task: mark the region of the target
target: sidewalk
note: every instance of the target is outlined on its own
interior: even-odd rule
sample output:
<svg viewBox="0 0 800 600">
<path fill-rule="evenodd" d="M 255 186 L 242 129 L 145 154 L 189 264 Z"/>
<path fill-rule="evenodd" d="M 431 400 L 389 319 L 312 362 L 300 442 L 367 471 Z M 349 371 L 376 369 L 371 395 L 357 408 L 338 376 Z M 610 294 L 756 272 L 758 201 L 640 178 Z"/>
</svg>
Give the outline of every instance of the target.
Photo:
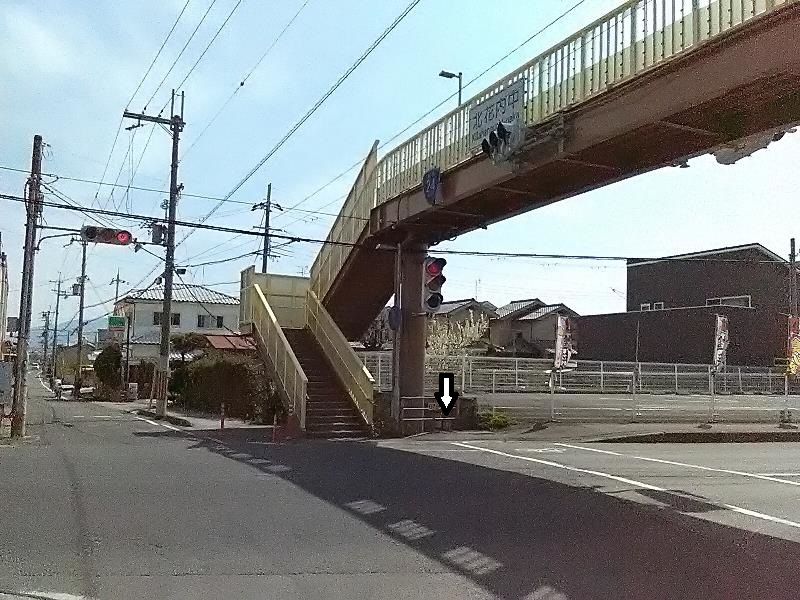
<svg viewBox="0 0 800 600">
<path fill-rule="evenodd" d="M 220 419 L 194 413 L 182 411 L 171 405 L 167 411 L 167 420 L 173 424 L 199 430 L 220 430 Z M 129 413 L 152 413 L 151 415 L 141 414 L 145 417 L 155 417 L 155 402 L 147 399 L 140 399 L 132 402 L 106 402 L 96 401 L 94 404 L 115 409 Z M 225 417 L 225 428 L 264 428 L 265 425 L 254 424 L 235 418 Z"/>
</svg>

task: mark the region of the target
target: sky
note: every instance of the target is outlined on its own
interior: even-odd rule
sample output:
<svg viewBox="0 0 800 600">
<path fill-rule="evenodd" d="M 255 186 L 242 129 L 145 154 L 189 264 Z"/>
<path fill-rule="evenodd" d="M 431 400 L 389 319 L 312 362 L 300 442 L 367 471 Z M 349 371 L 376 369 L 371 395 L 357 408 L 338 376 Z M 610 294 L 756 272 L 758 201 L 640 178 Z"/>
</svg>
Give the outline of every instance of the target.
<svg viewBox="0 0 800 600">
<path fill-rule="evenodd" d="M 110 154 L 123 111 L 158 113 L 235 6 L 236 10 L 184 84 L 185 106 L 179 177 L 185 193 L 223 197 L 253 168 L 401 12 L 410 0 L 270 0 L 191 0 L 134 99 L 130 99 L 187 0 L 140 0 L 134 3 L 105 0 L 2 0 L 0 27 L 0 193 L 22 195 L 26 175 L 2 167 L 29 170 L 33 135 L 42 134 L 45 144 L 44 173 L 100 181 L 109 160 L 105 181 L 167 190 L 171 142 L 168 133 L 152 124 L 126 131 L 135 122 L 126 119 Z M 577 0 L 422 1 L 298 131 L 206 222 L 248 230 L 259 227 L 263 212 L 251 210 L 272 183 L 272 200 L 285 210 L 273 211 L 271 226 L 285 234 L 324 239 L 357 171 L 332 179 L 364 158 L 374 140 L 388 140 L 456 91 L 456 81 L 438 77 L 439 70 L 462 71 L 466 82 L 576 4 Z M 783 257 L 796 230 L 792 217 L 797 199 L 795 167 L 800 135 L 791 135 L 733 166 L 718 165 L 710 155 L 691 160 L 689 169 L 664 168 L 521 215 L 446 243 L 450 249 L 648 257 L 759 241 Z M 445 299 L 476 297 L 500 305 L 515 299 L 538 297 L 552 303 L 563 302 L 582 314 L 625 311 L 625 267 L 623 262 L 477 258 L 448 256 Z M 237 296 L 240 270 L 261 260 L 251 255 L 260 245 L 259 238 L 198 230 L 176 249 L 177 264 L 189 266 L 184 279 Z M 160 259 L 131 247 L 95 246 L 88 251 L 87 320 L 112 310 L 116 270 L 124 281 L 120 292 L 148 285 L 162 268 Z M 615 7 L 619 0 L 585 0 L 574 10 L 464 89 L 465 99 Z M 46 176 L 47 185 L 79 204 L 138 214 L 162 215 L 163 194 L 105 187 Z M 61 275 L 69 286 L 80 274 L 80 247 L 65 238 L 45 239 L 37 256 L 34 287 L 34 326 L 40 312 L 55 306 L 54 281 Z M 9 260 L 10 315 L 16 314 L 19 300 L 24 232 L 24 206 L 0 199 L 0 236 Z M 306 274 L 319 248 L 315 244 L 295 243 L 280 249 L 268 268 L 275 273 Z M 179 219 L 201 220 L 217 202 L 184 195 L 178 207 Z M 44 220 L 49 226 L 74 227 L 93 223 L 83 214 L 45 207 Z M 139 221 L 113 216 L 114 225 L 128 228 L 141 240 L 150 237 Z M 62 301 L 61 323 L 76 323 L 77 297 Z M 406 134 L 398 142 L 454 107 L 455 97 Z M 296 19 L 275 44 L 276 37 L 296 13 Z M 237 89 L 216 120 L 196 139 Z M 273 44 L 257 69 L 250 70 Z M 46 190 L 47 201 L 61 201 Z M 178 227 L 179 241 L 188 232 Z"/>
</svg>

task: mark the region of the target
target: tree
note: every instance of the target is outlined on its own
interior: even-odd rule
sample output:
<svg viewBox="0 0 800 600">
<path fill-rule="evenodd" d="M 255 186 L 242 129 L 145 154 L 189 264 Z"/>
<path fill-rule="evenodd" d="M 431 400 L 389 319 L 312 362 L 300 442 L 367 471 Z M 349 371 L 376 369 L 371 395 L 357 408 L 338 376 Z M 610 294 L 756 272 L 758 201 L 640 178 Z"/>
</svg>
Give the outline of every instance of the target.
<svg viewBox="0 0 800 600">
<path fill-rule="evenodd" d="M 206 348 L 208 344 L 207 339 L 203 335 L 192 332 L 184 334 L 177 334 L 172 336 L 171 340 L 172 348 L 181 355 L 181 360 L 182 366 L 186 361 L 186 355 L 200 349 Z"/>
<path fill-rule="evenodd" d="M 94 370 L 97 378 L 102 385 L 106 388 L 113 391 L 118 391 L 121 387 L 122 383 L 121 364 L 121 352 L 118 345 L 114 344 L 105 348 L 97 357 L 94 363 Z"/>
<path fill-rule="evenodd" d="M 453 321 L 443 318 L 434 318 L 429 320 L 428 326 L 427 353 L 434 362 L 431 366 L 434 370 L 444 367 L 447 363 L 449 358 L 466 354 L 466 349 L 475 342 L 485 337 L 488 329 L 488 318 L 482 314 L 476 319 L 474 314 L 471 310 L 468 318 L 464 321 Z"/>
</svg>

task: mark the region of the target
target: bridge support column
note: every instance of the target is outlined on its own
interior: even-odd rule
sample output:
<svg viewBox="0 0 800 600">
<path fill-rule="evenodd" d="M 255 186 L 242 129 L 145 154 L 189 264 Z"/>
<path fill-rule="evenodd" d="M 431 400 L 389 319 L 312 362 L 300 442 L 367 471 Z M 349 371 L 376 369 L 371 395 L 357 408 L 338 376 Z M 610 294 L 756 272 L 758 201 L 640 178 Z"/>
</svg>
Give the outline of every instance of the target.
<svg viewBox="0 0 800 600">
<path fill-rule="evenodd" d="M 401 404 L 403 398 L 416 398 L 411 406 L 422 406 L 420 398 L 424 395 L 425 353 L 427 319 L 422 308 L 423 265 L 427 252 L 427 245 L 418 243 L 405 243 L 402 248 L 401 269 L 401 293 L 402 321 L 399 338 L 399 359 L 400 365 L 398 381 Z M 421 411 L 412 411 L 414 416 L 421 416 Z"/>
</svg>

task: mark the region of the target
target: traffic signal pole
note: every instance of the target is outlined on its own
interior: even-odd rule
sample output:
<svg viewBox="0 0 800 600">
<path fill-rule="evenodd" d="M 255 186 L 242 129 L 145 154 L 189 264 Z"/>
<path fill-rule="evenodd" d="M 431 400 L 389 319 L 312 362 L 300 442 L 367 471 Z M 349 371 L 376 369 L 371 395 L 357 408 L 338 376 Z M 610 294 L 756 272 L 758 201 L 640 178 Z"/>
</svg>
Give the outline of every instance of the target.
<svg viewBox="0 0 800 600">
<path fill-rule="evenodd" d="M 27 184 L 28 192 L 27 213 L 24 248 L 19 314 L 19 328 L 16 358 L 14 368 L 15 374 L 12 405 L 11 437 L 24 437 L 26 426 L 27 392 L 26 382 L 27 360 L 31 320 L 37 220 L 41 213 L 41 187 L 42 136 L 34 135 L 31 174 Z"/>
<path fill-rule="evenodd" d="M 167 119 L 157 116 L 153 116 L 125 111 L 123 117 L 156 123 L 169 126 L 172 136 L 172 149 L 170 179 L 170 195 L 167 212 L 167 233 L 164 278 L 164 295 L 161 318 L 161 334 L 159 356 L 159 366 L 156 411 L 159 416 L 165 416 L 167 405 L 167 392 L 170 368 L 169 363 L 170 350 L 171 310 L 174 272 L 175 228 L 176 211 L 179 192 L 178 175 L 179 137 L 185 124 L 183 118 L 184 97 L 181 93 L 181 108 L 180 115 L 175 114 L 175 92 L 173 89 L 171 107 L 171 117 Z"/>
</svg>

